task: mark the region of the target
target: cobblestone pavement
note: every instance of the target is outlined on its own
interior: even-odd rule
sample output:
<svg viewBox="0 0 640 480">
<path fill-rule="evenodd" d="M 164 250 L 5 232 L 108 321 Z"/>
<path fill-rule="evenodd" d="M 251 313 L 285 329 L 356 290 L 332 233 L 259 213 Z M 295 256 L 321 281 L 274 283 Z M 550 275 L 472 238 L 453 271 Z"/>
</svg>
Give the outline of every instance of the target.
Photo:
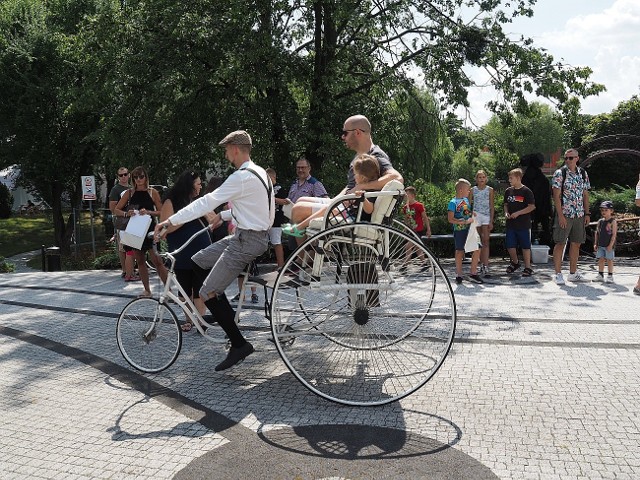
<svg viewBox="0 0 640 480">
<path fill-rule="evenodd" d="M 2 478 L 279 478 L 283 479 L 444 478 L 556 479 L 639 478 L 640 470 L 640 298 L 630 292 L 640 272 L 638 259 L 618 263 L 615 284 L 590 283 L 555 285 L 550 264 L 537 267 L 533 279 L 499 274 L 481 286 L 465 282 L 454 287 L 459 318 L 454 346 L 437 375 L 421 389 L 400 402 L 376 408 L 347 407 L 327 402 L 308 391 L 290 374 L 271 343 L 256 339 L 256 353 L 229 371 L 217 374 L 212 368 L 224 355 L 221 345 L 209 342 L 194 331 L 184 335 L 182 351 L 174 366 L 157 375 L 137 374 L 120 355 L 114 338 L 118 312 L 142 289 L 139 284 L 125 284 L 115 271 L 0 274 L 0 470 Z M 258 308 L 243 314 L 243 325 L 265 323 Z M 593 278 L 593 261 L 584 261 L 580 268 Z M 492 269 L 502 273 L 504 263 Z"/>
</svg>

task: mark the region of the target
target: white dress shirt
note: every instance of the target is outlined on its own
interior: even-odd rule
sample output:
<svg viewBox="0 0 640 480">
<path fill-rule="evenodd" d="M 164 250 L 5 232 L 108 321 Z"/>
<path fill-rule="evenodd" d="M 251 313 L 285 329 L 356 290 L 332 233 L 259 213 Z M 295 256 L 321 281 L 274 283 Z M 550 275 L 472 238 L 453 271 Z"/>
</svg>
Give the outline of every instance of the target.
<svg viewBox="0 0 640 480">
<path fill-rule="evenodd" d="M 246 230 L 266 231 L 272 226 L 275 212 L 274 192 L 268 202 L 268 193 L 263 184 L 257 176 L 249 171 L 242 169 L 249 168 L 258 173 L 267 186 L 271 187 L 271 181 L 264 169 L 250 160 L 243 163 L 240 168 L 228 177 L 222 185 L 212 192 L 194 201 L 168 218 L 172 225 L 181 225 L 211 212 L 220 205 L 229 202 L 233 203 L 233 210 L 225 210 L 220 213 L 223 220 L 229 221 L 233 218 L 238 228 Z"/>
</svg>

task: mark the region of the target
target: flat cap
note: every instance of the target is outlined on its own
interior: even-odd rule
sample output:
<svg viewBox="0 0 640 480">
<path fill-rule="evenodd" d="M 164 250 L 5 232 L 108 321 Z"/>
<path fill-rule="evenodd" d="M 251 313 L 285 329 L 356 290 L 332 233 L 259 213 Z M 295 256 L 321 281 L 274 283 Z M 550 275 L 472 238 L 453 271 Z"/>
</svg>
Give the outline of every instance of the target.
<svg viewBox="0 0 640 480">
<path fill-rule="evenodd" d="M 219 143 L 220 146 L 231 145 L 252 145 L 252 141 L 250 135 L 246 131 L 242 130 L 238 130 L 230 133 L 222 139 Z"/>
</svg>

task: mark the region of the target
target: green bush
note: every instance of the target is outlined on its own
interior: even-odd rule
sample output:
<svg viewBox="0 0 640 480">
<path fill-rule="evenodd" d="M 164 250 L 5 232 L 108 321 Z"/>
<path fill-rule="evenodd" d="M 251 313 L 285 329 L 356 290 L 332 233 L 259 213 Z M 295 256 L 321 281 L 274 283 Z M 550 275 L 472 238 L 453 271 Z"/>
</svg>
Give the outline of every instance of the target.
<svg viewBox="0 0 640 480">
<path fill-rule="evenodd" d="M 10 217 L 12 212 L 13 201 L 13 197 L 8 188 L 4 184 L 0 183 L 0 218 L 6 219 Z"/>
<path fill-rule="evenodd" d="M 601 217 L 599 207 L 602 201 L 609 200 L 613 202 L 615 212 L 621 214 L 625 213 L 635 215 L 640 215 L 640 208 L 635 206 L 635 189 L 625 188 L 619 185 L 614 184 L 611 188 L 599 190 L 594 190 L 590 191 L 590 202 L 591 220 L 596 221 Z"/>
<path fill-rule="evenodd" d="M 101 255 L 96 257 L 92 264 L 91 268 L 96 269 L 120 269 L 120 261 L 119 256 L 115 248 Z"/>
<path fill-rule="evenodd" d="M 15 265 L 12 263 L 6 261 L 4 257 L 0 256 L 0 273 L 10 273 L 14 271 L 15 271 Z"/>
</svg>

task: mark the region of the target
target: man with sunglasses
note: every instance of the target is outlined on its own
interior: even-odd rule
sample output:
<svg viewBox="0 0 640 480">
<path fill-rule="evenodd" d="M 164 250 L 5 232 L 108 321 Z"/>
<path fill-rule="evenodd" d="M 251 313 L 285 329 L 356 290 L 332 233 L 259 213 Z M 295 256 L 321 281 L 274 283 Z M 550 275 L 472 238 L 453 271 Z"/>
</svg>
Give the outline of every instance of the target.
<svg viewBox="0 0 640 480">
<path fill-rule="evenodd" d="M 368 119 L 362 115 L 355 115 L 350 117 L 344 122 L 341 137 L 346 147 L 356 153 L 350 164 L 347 176 L 347 186 L 337 195 L 339 196 L 356 191 L 363 190 L 375 191 L 380 190 L 391 180 L 397 180 L 403 183 L 403 177 L 393 167 L 388 156 L 379 146 L 374 144 L 371 135 L 371 125 Z M 361 154 L 369 154 L 377 159 L 381 176 L 377 180 L 356 185 L 353 167 L 354 160 Z M 325 208 L 333 199 L 316 199 L 304 197 L 292 207 L 291 219 L 294 224 L 299 223 L 311 215 Z M 283 232 L 290 231 L 285 228 Z"/>
<path fill-rule="evenodd" d="M 586 171 L 578 167 L 579 155 L 576 149 L 569 149 L 564 153 L 565 166 L 555 171 L 552 181 L 552 188 L 555 213 L 553 232 L 553 239 L 555 243 L 553 254 L 554 265 L 556 276 L 555 283 L 562 286 L 565 282 L 562 272 L 563 253 L 568 239 L 570 243 L 569 254 L 570 265 L 567 280 L 573 282 L 584 282 L 588 281 L 584 275 L 577 270 L 577 265 L 580 246 L 586 240 L 586 225 L 590 222 L 589 197 L 590 182 Z"/>
<path fill-rule="evenodd" d="M 348 118 L 344 123 L 341 137 L 346 147 L 355 152 L 354 158 L 350 164 L 347 176 L 347 185 L 340 195 L 352 192 L 358 190 L 381 190 L 390 180 L 397 180 L 403 183 L 403 177 L 393 167 L 387 154 L 377 145 L 373 143 L 371 135 L 371 125 L 368 119 L 362 115 L 356 115 Z M 369 182 L 362 184 L 356 185 L 355 177 L 353 169 L 354 160 L 361 154 L 368 154 L 374 156 L 378 161 L 380 169 L 380 178 L 376 181 Z"/>
<path fill-rule="evenodd" d="M 120 167 L 117 172 L 117 178 L 118 182 L 114 185 L 109 194 L 109 208 L 113 217 L 115 217 L 114 209 L 124 193 L 130 188 L 129 183 L 130 176 L 127 167 Z M 120 242 L 119 230 L 114 230 L 115 241 L 118 249 L 118 253 L 122 270 L 121 276 L 126 279 L 133 280 L 137 279 L 134 275 L 134 265 L 133 256 L 127 256 L 122 244 Z"/>
</svg>

